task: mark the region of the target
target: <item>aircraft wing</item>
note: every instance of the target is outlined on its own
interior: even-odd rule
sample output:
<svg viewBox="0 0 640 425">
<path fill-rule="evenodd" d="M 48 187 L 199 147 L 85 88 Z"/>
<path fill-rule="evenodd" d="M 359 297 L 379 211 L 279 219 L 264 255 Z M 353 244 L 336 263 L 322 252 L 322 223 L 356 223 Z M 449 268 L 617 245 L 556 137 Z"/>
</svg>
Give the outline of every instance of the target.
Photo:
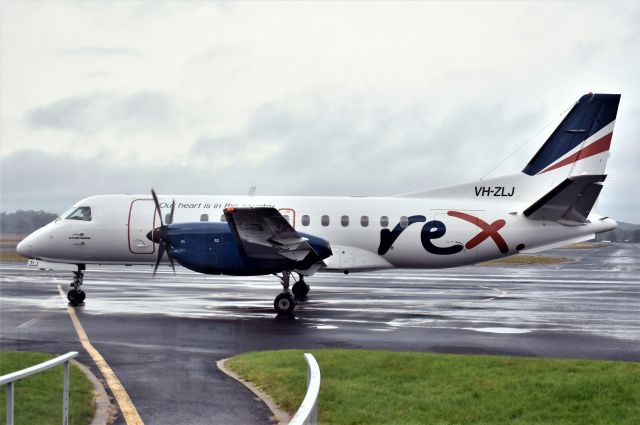
<svg viewBox="0 0 640 425">
<path fill-rule="evenodd" d="M 281 214 L 277 209 L 268 207 L 245 207 L 241 208 L 228 208 L 223 211 L 231 229 L 240 243 L 245 255 L 252 258 L 261 259 L 279 259 L 286 258 L 296 261 L 303 261 L 310 252 L 314 251 L 306 237 L 301 236 Z"/>
</svg>

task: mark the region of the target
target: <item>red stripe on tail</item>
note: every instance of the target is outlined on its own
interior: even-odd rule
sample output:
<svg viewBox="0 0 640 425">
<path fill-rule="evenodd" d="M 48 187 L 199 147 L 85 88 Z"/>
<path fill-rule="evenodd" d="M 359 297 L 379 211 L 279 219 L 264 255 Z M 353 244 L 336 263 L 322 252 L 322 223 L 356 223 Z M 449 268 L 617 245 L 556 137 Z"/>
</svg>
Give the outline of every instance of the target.
<svg viewBox="0 0 640 425">
<path fill-rule="evenodd" d="M 550 171 L 586 158 L 609 150 L 613 133 L 609 133 L 578 152 L 548 167 L 539 173 L 540 174 Z"/>
</svg>

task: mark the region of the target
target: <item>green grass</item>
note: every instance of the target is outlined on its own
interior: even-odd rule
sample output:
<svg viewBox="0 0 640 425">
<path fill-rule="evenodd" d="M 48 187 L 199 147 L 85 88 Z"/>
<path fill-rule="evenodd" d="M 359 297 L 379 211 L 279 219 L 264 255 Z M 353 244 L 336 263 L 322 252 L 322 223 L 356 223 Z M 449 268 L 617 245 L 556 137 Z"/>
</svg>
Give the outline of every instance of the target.
<svg viewBox="0 0 640 425">
<path fill-rule="evenodd" d="M 607 243 L 597 242 L 578 242 L 580 243 L 575 243 L 556 248 L 554 249 L 596 249 L 609 246 L 611 245 Z"/>
<path fill-rule="evenodd" d="M 319 405 L 320 422 L 324 424 L 548 424 L 634 424 L 640 424 L 640 364 L 627 362 L 451 355 L 381 351 L 339 350 L 311 350 L 320 365 L 322 378 Z M 288 350 L 242 354 L 229 360 L 227 366 L 271 395 L 275 402 L 292 414 L 296 411 L 306 391 L 306 364 L 301 350 Z"/>
<path fill-rule="evenodd" d="M 476 264 L 480 266 L 493 266 L 526 265 L 538 264 L 538 265 L 561 264 L 574 261 L 565 257 L 558 257 L 538 255 L 515 255 Z"/>
<path fill-rule="evenodd" d="M 0 251 L 0 261 L 15 262 L 25 262 L 26 264 L 27 259 L 16 252 L 10 251 Z"/>
<path fill-rule="evenodd" d="M 60 365 L 41 373 L 16 381 L 14 389 L 14 408 L 15 424 L 35 424 L 42 425 L 51 424 L 60 425 L 62 417 L 63 366 Z M 94 413 L 93 386 L 87 378 L 77 367 L 72 365 L 70 375 L 69 423 L 73 425 L 90 424 Z M 0 375 L 17 371 L 51 359 L 57 356 L 51 354 L 24 352 L 0 352 Z M 0 417 L 4 422 L 5 414 L 5 390 L 4 385 L 0 390 Z"/>
</svg>

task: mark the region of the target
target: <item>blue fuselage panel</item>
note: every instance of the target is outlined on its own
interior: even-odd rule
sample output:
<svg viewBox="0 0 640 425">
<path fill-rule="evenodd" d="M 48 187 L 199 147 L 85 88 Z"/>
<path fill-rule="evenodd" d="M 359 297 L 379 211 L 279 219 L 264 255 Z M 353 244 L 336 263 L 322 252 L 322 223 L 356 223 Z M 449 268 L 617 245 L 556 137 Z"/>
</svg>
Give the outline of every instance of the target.
<svg viewBox="0 0 640 425">
<path fill-rule="evenodd" d="M 168 226 L 168 236 L 171 247 L 171 255 L 183 266 L 197 272 L 209 274 L 242 275 L 246 276 L 253 275 L 270 274 L 294 269 L 303 270 L 308 268 L 313 264 L 331 255 L 331 251 L 328 242 L 323 239 L 310 235 L 304 235 L 315 252 L 311 252 L 303 261 L 295 261 L 282 257 L 282 259 L 257 259 L 246 256 L 228 224 L 223 222 L 196 222 L 190 223 L 173 224 Z"/>
</svg>

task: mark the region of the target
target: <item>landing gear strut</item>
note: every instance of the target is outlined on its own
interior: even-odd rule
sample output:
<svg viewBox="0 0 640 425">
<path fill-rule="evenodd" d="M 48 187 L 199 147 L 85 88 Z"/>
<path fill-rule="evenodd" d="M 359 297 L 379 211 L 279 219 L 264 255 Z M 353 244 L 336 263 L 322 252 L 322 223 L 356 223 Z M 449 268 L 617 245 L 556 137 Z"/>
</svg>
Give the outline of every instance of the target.
<svg viewBox="0 0 640 425">
<path fill-rule="evenodd" d="M 78 270 L 74 273 L 74 277 L 70 285 L 71 287 L 67 294 L 67 298 L 71 304 L 76 305 L 81 303 L 86 299 L 86 294 L 81 288 L 83 282 L 85 266 L 82 264 L 78 266 Z"/>
<path fill-rule="evenodd" d="M 277 275 L 280 279 L 283 287 L 283 292 L 276 297 L 274 301 L 274 308 L 279 315 L 291 315 L 294 309 L 296 304 L 296 300 L 294 296 L 289 289 L 289 283 L 291 275 L 291 271 L 283 271 L 281 276 Z"/>
</svg>

